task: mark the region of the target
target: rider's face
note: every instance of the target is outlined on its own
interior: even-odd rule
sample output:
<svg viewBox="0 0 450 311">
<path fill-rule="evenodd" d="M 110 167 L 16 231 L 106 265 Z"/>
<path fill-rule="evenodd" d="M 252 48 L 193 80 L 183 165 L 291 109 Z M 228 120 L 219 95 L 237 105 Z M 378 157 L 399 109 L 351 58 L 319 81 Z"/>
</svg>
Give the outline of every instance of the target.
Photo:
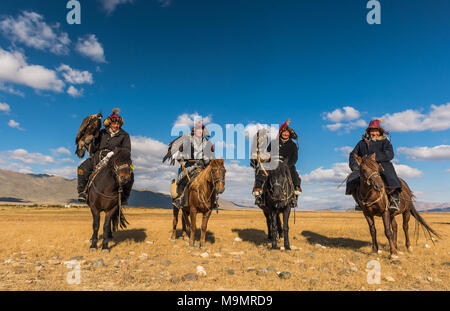
<svg viewBox="0 0 450 311">
<path fill-rule="evenodd" d="M 110 124 L 110 127 L 113 132 L 117 132 L 118 131 L 120 127 L 120 123 L 118 122 L 114 122 Z"/>
<path fill-rule="evenodd" d="M 376 138 L 380 136 L 380 131 L 378 130 L 370 130 L 369 134 L 371 138 Z"/>
<path fill-rule="evenodd" d="M 198 137 L 202 137 L 203 133 L 203 132 L 202 128 L 197 128 L 195 131 L 195 135 Z"/>
<path fill-rule="evenodd" d="M 289 139 L 290 135 L 290 132 L 286 130 L 281 133 L 281 137 L 286 140 Z"/>
</svg>

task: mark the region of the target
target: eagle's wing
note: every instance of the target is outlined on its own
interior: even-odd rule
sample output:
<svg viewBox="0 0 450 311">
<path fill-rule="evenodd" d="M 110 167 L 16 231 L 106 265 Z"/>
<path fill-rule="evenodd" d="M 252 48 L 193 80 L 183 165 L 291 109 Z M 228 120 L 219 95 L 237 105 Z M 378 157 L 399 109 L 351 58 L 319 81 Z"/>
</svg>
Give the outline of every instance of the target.
<svg viewBox="0 0 450 311">
<path fill-rule="evenodd" d="M 259 129 L 255 135 L 252 141 L 252 149 L 251 157 L 252 159 L 256 159 L 258 154 L 260 154 L 264 153 L 268 145 L 269 139 L 268 135 L 269 131 L 267 129 L 263 128 L 264 129 Z"/>
<path fill-rule="evenodd" d="M 89 116 L 88 116 L 83 120 L 81 125 L 79 129 L 75 140 L 75 144 L 77 144 L 84 135 L 86 131 L 86 130 L 92 122 L 95 122 L 97 118 L 97 115 L 91 115 Z"/>
<path fill-rule="evenodd" d="M 175 164 L 175 160 L 177 160 L 180 152 L 180 149 L 183 145 L 189 138 L 189 135 L 185 134 L 183 134 L 183 135 L 177 138 L 170 143 L 168 145 L 168 151 L 166 155 L 163 158 L 162 162 L 164 162 L 169 159 L 170 159 L 170 164 L 173 165 Z"/>
</svg>

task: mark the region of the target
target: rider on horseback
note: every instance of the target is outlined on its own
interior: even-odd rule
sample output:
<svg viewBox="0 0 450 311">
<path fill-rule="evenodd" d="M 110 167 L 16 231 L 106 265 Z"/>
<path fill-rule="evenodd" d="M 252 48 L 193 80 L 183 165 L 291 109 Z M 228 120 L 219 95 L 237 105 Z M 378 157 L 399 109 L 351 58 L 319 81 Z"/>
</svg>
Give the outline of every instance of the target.
<svg viewBox="0 0 450 311">
<path fill-rule="evenodd" d="M 302 191 L 300 186 L 301 180 L 297 171 L 295 165 L 298 159 L 298 148 L 296 144 L 292 139 L 297 139 L 297 135 L 293 129 L 289 127 L 290 119 L 287 119 L 285 123 L 281 125 L 278 135 L 279 143 L 279 156 L 281 160 L 287 159 L 296 195 L 300 195 Z M 267 179 L 267 176 L 264 170 L 257 166 L 259 163 L 255 160 L 251 160 L 251 166 L 256 169 L 255 178 L 255 182 L 253 192 L 252 194 L 257 198 L 255 204 L 261 204 L 261 199 L 262 189 L 264 184 Z M 270 143 L 267 148 L 267 151 L 270 152 L 271 150 L 272 143 Z"/>
<path fill-rule="evenodd" d="M 359 184 L 359 168 L 358 164 L 354 158 L 354 153 L 361 157 L 367 155 L 376 154 L 376 161 L 381 164 L 380 174 L 382 177 L 386 185 L 387 193 L 390 199 L 390 209 L 394 211 L 398 210 L 399 202 L 399 194 L 401 191 L 402 186 L 391 161 L 394 157 L 394 151 L 391 143 L 383 133 L 390 134 L 382 128 L 379 119 L 376 119 L 371 121 L 362 138 L 358 143 L 350 154 L 349 159 L 349 165 L 352 172 L 348 178 L 346 193 L 348 195 L 352 195 L 356 202 L 358 202 L 357 195 Z"/>
<path fill-rule="evenodd" d="M 107 156 L 110 157 L 112 151 L 116 148 L 124 148 L 131 151 L 131 143 L 129 134 L 121 128 L 124 122 L 122 117 L 118 115 L 120 111 L 118 108 L 114 108 L 110 116 L 104 120 L 103 124 L 105 128 L 101 130 L 98 136 L 94 141 L 90 153 L 90 157 L 83 162 L 78 168 L 78 195 L 79 193 L 78 201 L 82 202 L 86 202 L 86 186 L 95 167 L 99 162 Z M 123 189 L 123 195 L 122 204 L 127 204 L 127 200 L 131 192 L 131 186 L 126 185 Z"/>
<path fill-rule="evenodd" d="M 181 166 L 178 171 L 178 177 L 173 182 L 176 187 L 176 196 L 173 200 L 173 204 L 180 209 L 184 205 L 182 200 L 185 189 L 189 182 L 200 172 L 207 167 L 210 162 L 210 159 L 214 159 L 214 145 L 207 139 L 211 135 L 200 120 L 192 128 L 190 136 L 187 137 L 187 141 L 183 141 L 183 143 L 178 150 L 180 154 L 176 157 Z M 186 146 L 186 150 L 182 147 Z"/>
</svg>

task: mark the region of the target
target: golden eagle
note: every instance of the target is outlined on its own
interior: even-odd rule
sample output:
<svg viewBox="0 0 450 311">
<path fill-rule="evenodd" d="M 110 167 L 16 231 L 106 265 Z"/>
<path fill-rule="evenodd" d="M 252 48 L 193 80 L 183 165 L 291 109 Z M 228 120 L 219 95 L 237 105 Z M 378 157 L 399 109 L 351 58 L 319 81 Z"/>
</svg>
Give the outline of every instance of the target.
<svg viewBox="0 0 450 311">
<path fill-rule="evenodd" d="M 79 158 L 83 158 L 86 150 L 90 153 L 94 138 L 97 137 L 100 131 L 102 122 L 101 123 L 102 117 L 101 111 L 100 113 L 86 117 L 83 121 L 80 127 L 75 140 L 75 144 L 77 145 L 76 154 Z"/>
</svg>

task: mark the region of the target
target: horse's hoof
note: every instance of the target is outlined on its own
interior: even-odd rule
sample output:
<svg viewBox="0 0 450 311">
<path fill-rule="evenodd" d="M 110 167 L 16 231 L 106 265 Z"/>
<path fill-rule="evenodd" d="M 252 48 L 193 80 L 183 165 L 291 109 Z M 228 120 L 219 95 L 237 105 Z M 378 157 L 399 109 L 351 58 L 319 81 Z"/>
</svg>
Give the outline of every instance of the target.
<svg viewBox="0 0 450 311">
<path fill-rule="evenodd" d="M 285 246 L 285 251 L 291 251 L 291 247 L 289 246 Z"/>
<path fill-rule="evenodd" d="M 375 251 L 375 253 L 380 254 L 382 254 L 382 250 L 379 250 Z"/>
<path fill-rule="evenodd" d="M 110 249 L 108 248 L 103 248 L 102 251 L 102 253 L 110 253 Z"/>
<path fill-rule="evenodd" d="M 413 251 L 412 247 L 408 247 L 410 248 L 407 248 L 407 252 L 410 254 L 414 253 L 413 252 Z"/>
<path fill-rule="evenodd" d="M 389 259 L 396 260 L 394 259 L 399 259 L 399 256 L 395 254 L 391 254 L 389 257 Z"/>
<path fill-rule="evenodd" d="M 275 250 L 280 250 L 280 247 L 278 246 L 272 246 L 272 248 L 270 249 Z"/>
<path fill-rule="evenodd" d="M 97 250 L 97 248 L 95 247 L 91 247 L 89 251 L 92 253 L 92 252 L 96 252 Z"/>
</svg>

